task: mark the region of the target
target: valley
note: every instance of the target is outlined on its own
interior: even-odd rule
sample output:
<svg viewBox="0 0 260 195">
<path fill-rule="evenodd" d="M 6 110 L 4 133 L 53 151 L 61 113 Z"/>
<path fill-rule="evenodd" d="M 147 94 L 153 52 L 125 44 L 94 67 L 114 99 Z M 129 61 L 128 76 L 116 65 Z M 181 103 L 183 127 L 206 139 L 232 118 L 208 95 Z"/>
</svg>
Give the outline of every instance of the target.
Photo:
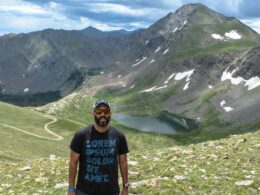
<svg viewBox="0 0 260 195">
<path fill-rule="evenodd" d="M 129 179 L 132 184 L 129 194 L 259 194 L 260 190 L 260 69 L 259 65 L 260 51 L 260 35 L 233 17 L 227 17 L 201 4 L 188 4 L 162 18 L 147 28 L 134 31 L 118 31 L 104 32 L 91 27 L 81 30 L 70 31 L 49 29 L 28 33 L 0 36 L 0 194 L 65 194 L 68 186 L 68 173 L 69 145 L 76 131 L 85 126 L 93 123 L 92 108 L 93 102 L 98 99 L 106 99 L 112 104 L 112 115 L 111 124 L 125 133 L 129 146 Z"/>
</svg>

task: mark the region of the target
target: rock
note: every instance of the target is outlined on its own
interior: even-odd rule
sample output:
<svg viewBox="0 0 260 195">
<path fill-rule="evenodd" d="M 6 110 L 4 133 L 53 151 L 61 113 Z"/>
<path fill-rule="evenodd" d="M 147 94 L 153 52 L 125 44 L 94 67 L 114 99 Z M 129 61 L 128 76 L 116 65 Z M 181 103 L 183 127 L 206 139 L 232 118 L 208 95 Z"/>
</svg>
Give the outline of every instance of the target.
<svg viewBox="0 0 260 195">
<path fill-rule="evenodd" d="M 129 173 L 128 171 L 129 175 L 138 175 L 139 173 L 140 172 L 129 171 Z"/>
<path fill-rule="evenodd" d="M 136 161 L 128 161 L 128 164 L 134 166 L 135 166 L 139 163 Z"/>
<path fill-rule="evenodd" d="M 247 179 L 251 179 L 255 177 L 256 176 L 250 175 L 245 175 L 244 177 Z"/>
<path fill-rule="evenodd" d="M 21 168 L 20 167 L 20 171 L 27 171 L 31 170 L 31 167 L 30 166 L 26 166 Z"/>
<path fill-rule="evenodd" d="M 38 177 L 40 178 L 35 178 L 35 181 L 39 183 L 46 183 L 48 180 L 48 178 L 44 177 Z"/>
<path fill-rule="evenodd" d="M 253 184 L 253 180 L 245 180 L 241 181 L 235 182 L 235 185 L 240 186 L 247 186 Z"/>
<path fill-rule="evenodd" d="M 187 177 L 179 175 L 175 175 L 174 178 L 177 180 L 185 180 Z"/>
<path fill-rule="evenodd" d="M 217 156 L 215 154 L 211 154 L 210 157 L 212 159 L 217 159 Z"/>
<path fill-rule="evenodd" d="M 50 156 L 49 154 L 49 158 L 51 161 L 56 160 L 56 155 L 51 154 Z"/>
<path fill-rule="evenodd" d="M 57 189 L 61 189 L 67 187 L 68 187 L 69 184 L 66 182 L 62 183 L 60 183 L 56 184 L 54 188 Z"/>
</svg>

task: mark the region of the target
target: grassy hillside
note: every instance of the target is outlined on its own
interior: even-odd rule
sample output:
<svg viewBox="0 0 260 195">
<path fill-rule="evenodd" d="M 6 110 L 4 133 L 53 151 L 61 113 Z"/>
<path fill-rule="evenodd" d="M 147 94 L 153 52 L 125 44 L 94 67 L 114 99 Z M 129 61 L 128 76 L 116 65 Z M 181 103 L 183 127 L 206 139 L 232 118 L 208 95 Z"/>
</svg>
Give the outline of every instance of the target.
<svg viewBox="0 0 260 195">
<path fill-rule="evenodd" d="M 137 194 L 219 194 L 258 194 L 260 190 L 260 169 L 259 165 L 260 161 L 259 151 L 260 145 L 260 131 L 238 135 L 234 135 L 229 138 L 195 144 L 183 145 L 178 145 L 168 138 L 161 136 L 156 136 L 149 134 L 134 133 L 126 128 L 125 132 L 130 143 L 129 166 L 129 179 L 132 184 L 132 188 L 130 188 L 130 193 Z M 0 189 L 1 194 L 13 194 L 26 193 L 31 194 L 35 193 L 40 194 L 62 194 L 66 192 L 67 186 L 67 182 L 68 158 L 57 156 L 51 156 L 48 158 L 41 158 L 37 160 L 29 160 L 17 163 L 3 162 L 0 166 L 0 178 L 1 182 Z"/>
<path fill-rule="evenodd" d="M 129 157 L 129 179 L 132 184 L 131 193 L 136 194 L 198 194 L 203 193 L 212 194 L 257 194 L 260 190 L 260 169 L 259 165 L 260 161 L 259 153 L 260 141 L 260 131 L 229 136 L 230 132 L 219 131 L 211 132 L 203 132 L 197 131 L 186 135 L 170 136 L 145 133 L 123 126 L 112 120 L 111 123 L 126 134 L 128 140 L 130 152 Z M 62 100 L 37 109 L 16 107 L 5 103 L 0 103 L 1 127 L 0 133 L 2 138 L 0 145 L 0 194 L 61 194 L 65 193 L 68 185 L 68 158 L 69 150 L 68 146 L 75 131 L 82 127 L 82 123 L 92 123 L 91 108 L 95 98 L 82 96 L 77 93 Z M 4 126 L 5 123 L 46 138 L 56 138 L 44 130 L 44 126 L 53 120 L 42 113 L 49 113 L 52 118 L 56 117 L 57 121 L 47 127 L 65 139 L 58 141 L 41 138 Z M 242 132 L 250 127 L 245 125 L 244 129 L 235 130 L 231 133 Z M 110 100 L 115 103 L 117 99 Z"/>
<path fill-rule="evenodd" d="M 0 160 L 10 160 L 14 161 L 26 159 L 31 159 L 41 157 L 46 157 L 52 154 L 63 156 L 68 156 L 68 148 L 69 142 L 75 131 L 82 126 L 73 121 L 63 118 L 58 118 L 57 122 L 54 123 L 53 116 L 47 116 L 40 113 L 32 110 L 28 108 L 23 108 L 0 102 L 0 137 L 2 138 L 0 144 Z M 45 130 L 45 125 L 54 133 L 64 138 L 61 140 L 51 140 L 59 138 Z M 48 125 L 51 121 L 52 123 Z"/>
</svg>

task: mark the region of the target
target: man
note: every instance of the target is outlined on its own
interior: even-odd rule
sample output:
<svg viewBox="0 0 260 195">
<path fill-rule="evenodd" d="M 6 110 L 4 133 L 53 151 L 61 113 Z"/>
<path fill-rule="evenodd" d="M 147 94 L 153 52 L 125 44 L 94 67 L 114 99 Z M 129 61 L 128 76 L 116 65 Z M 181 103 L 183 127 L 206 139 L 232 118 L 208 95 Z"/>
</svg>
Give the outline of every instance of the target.
<svg viewBox="0 0 260 195">
<path fill-rule="evenodd" d="M 119 164 L 123 185 L 121 195 L 128 195 L 128 174 L 127 153 L 129 152 L 125 135 L 113 127 L 109 126 L 109 122 L 111 117 L 111 107 L 108 101 L 104 100 L 97 100 L 93 106 L 93 110 L 94 124 L 86 127 L 76 132 L 70 146 L 71 151 L 69 167 L 69 184 L 68 195 L 119 195 L 118 172 L 118 164 Z M 75 188 L 75 180 L 77 173 L 78 163 L 79 165 L 77 184 Z"/>
</svg>

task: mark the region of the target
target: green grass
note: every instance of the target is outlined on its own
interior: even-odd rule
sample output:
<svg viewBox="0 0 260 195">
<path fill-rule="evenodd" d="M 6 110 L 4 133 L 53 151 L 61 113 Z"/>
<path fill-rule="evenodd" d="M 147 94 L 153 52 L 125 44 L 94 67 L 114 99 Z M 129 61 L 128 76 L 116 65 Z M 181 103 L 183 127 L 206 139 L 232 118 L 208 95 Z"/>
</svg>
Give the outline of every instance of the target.
<svg viewBox="0 0 260 195">
<path fill-rule="evenodd" d="M 204 131 L 200 129 L 187 134 L 170 136 L 152 133 L 145 133 L 122 125 L 111 119 L 111 124 L 125 133 L 128 141 L 130 152 L 128 157 L 129 161 L 129 180 L 133 185 L 129 193 L 136 194 L 207 194 L 255 194 L 259 192 L 260 182 L 259 176 L 260 172 L 260 158 L 257 153 L 259 149 L 260 130 L 244 133 L 251 129 L 260 129 L 260 122 L 247 124 L 242 127 L 225 130 Z M 59 142 L 37 138 L 2 127 L 0 133 L 3 138 L 0 143 L 0 184 L 0 194 L 20 194 L 24 193 L 31 194 L 64 194 L 67 188 L 69 144 L 73 135 L 81 126 L 70 120 L 74 120 L 88 124 L 92 123 L 91 107 L 95 98 L 76 95 L 66 103 L 63 102 L 61 107 L 53 113 L 59 120 L 48 127 L 58 134 L 64 136 L 65 139 Z M 36 128 L 35 133 L 42 128 L 45 122 L 51 121 L 30 108 L 21 108 L 7 104 L 0 103 L 2 122 L 14 121 L 25 129 L 32 124 Z M 153 93 L 147 93 L 148 97 L 139 96 L 141 102 L 147 105 L 158 104 Z M 208 122 L 212 120 L 216 123 L 219 114 L 211 107 L 207 112 Z M 214 96 L 212 91 L 208 91 L 199 98 L 205 104 Z M 234 183 L 243 180 L 253 180 L 252 184 L 248 186 L 238 186 Z M 42 112 L 47 112 L 51 110 L 51 104 L 41 108 Z M 121 101 L 120 97 L 114 98 L 110 97 L 110 101 L 116 103 Z M 36 117 L 37 121 L 30 124 L 30 116 Z M 54 161 L 49 159 L 50 154 L 56 154 Z M 24 171 L 20 170 L 28 165 L 30 170 Z M 176 90 L 173 85 L 172 92 Z M 145 98 L 150 98 L 145 102 Z"/>
<path fill-rule="evenodd" d="M 130 129 L 126 129 L 118 124 L 114 123 L 114 125 L 123 130 L 126 134 L 129 141 L 130 152 L 128 156 L 129 164 L 129 179 L 133 187 L 129 189 L 131 194 L 226 194 L 257 194 L 259 191 L 260 179 L 259 175 L 260 171 L 260 157 L 257 153 L 259 148 L 260 131 L 232 136 L 228 138 L 187 145 L 178 145 L 171 139 L 164 136 L 154 136 L 150 134 L 135 132 Z M 61 194 L 65 193 L 67 188 L 68 158 L 58 157 L 52 161 L 46 158 L 31 161 L 29 160 L 16 163 L 4 162 L 0 165 L 1 193 L 6 194 L 14 193 L 15 194 L 24 193 Z M 248 179 L 254 183 L 247 186 L 238 186 L 234 183 Z M 29 170 L 21 172 L 21 168 L 29 166 Z M 57 184 L 63 185 L 59 189 Z"/>
<path fill-rule="evenodd" d="M 50 129 L 55 133 L 64 137 L 64 139 L 60 141 L 49 140 L 33 136 L 2 125 L 3 124 L 7 124 L 31 133 L 49 138 L 57 138 L 44 130 L 44 125 L 53 120 L 43 116 L 43 114 L 32 110 L 28 108 L 23 108 L 4 103 L 0 103 L 0 137 L 2 137 L 0 144 L 0 159 L 5 160 L 12 159 L 12 161 L 19 160 L 30 159 L 34 159 L 40 157 L 46 157 L 52 154 L 63 156 L 68 156 L 68 146 L 71 139 L 75 131 L 80 128 L 80 125 L 64 119 L 60 119 L 55 123 L 49 125 L 49 129 Z"/>
</svg>

